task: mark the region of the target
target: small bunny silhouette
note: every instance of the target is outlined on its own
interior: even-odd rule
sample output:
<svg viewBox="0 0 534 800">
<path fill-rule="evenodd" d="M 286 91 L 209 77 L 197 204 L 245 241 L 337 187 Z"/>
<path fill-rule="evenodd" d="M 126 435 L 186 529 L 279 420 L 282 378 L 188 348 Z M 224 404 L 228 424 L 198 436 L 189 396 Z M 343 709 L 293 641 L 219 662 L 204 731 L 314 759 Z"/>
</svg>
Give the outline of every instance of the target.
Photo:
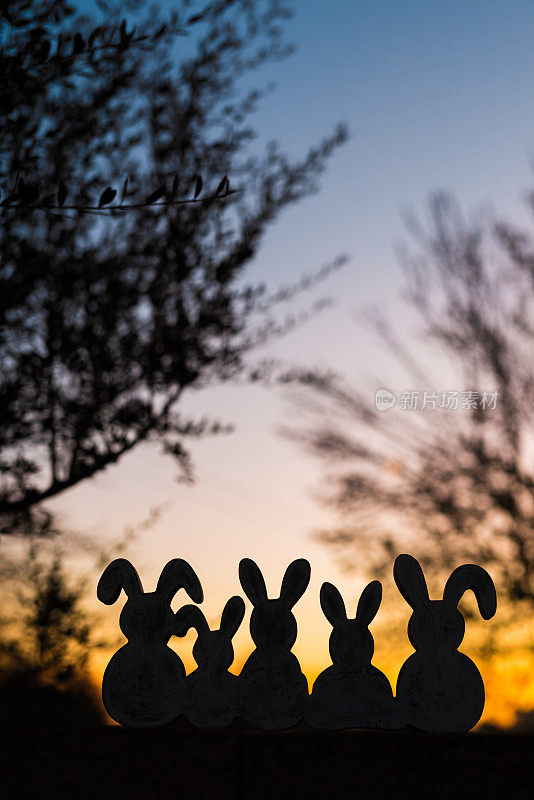
<svg viewBox="0 0 534 800">
<path fill-rule="evenodd" d="M 269 599 L 262 574 L 255 562 L 250 559 L 243 559 L 239 566 L 239 576 L 244 592 L 254 607 L 250 622 L 250 632 L 256 647 L 245 663 L 240 675 L 243 698 L 243 718 L 255 727 L 277 730 L 291 727 L 303 719 L 308 695 L 307 681 L 294 654 L 290 652 L 297 635 L 297 623 L 291 610 L 304 593 L 309 583 L 311 570 L 309 562 L 304 559 L 297 559 L 289 565 L 284 575 L 279 599 Z"/>
<path fill-rule="evenodd" d="M 475 564 L 466 564 L 455 568 L 446 583 L 442 600 L 430 600 L 424 575 L 420 565 L 414 557 L 404 554 L 398 556 L 394 565 L 394 579 L 403 597 L 413 609 L 408 625 L 408 637 L 416 652 L 409 657 L 403 665 L 398 676 L 396 697 L 407 724 L 426 731 L 457 732 L 468 731 L 478 722 L 483 711 L 485 696 L 482 678 L 476 666 L 468 657 L 457 650 L 463 639 L 465 631 L 465 621 L 457 606 L 463 594 L 469 589 L 475 594 L 481 616 L 486 621 L 495 615 L 497 604 L 495 586 L 488 572 Z"/>
<path fill-rule="evenodd" d="M 124 725 L 139 726 L 153 726 L 170 722 L 183 712 L 186 704 L 186 688 L 185 671 L 182 661 L 166 644 L 175 632 L 175 615 L 170 606 L 171 601 L 180 588 L 185 588 L 192 600 L 200 603 L 203 598 L 202 587 L 192 567 L 182 559 L 174 559 L 167 563 L 160 576 L 155 593 L 144 593 L 140 579 L 133 565 L 127 559 L 119 558 L 111 562 L 104 571 L 98 583 L 97 594 L 99 601 L 109 605 L 115 603 L 123 588 L 128 598 L 120 614 L 120 628 L 129 641 L 115 653 L 104 672 L 102 692 L 104 705 L 111 718 Z"/>
<path fill-rule="evenodd" d="M 383 673 L 371 664 L 374 648 L 374 641 L 368 627 L 378 612 L 382 597 L 382 585 L 376 580 L 368 584 L 360 596 L 355 619 L 348 619 L 345 605 L 341 594 L 333 584 L 326 582 L 321 586 L 320 601 L 324 615 L 333 627 L 329 642 L 329 649 L 333 664 L 322 672 L 314 682 L 306 716 L 307 722 L 313 727 L 323 729 L 336 729 L 362 727 L 388 729 L 400 727 L 396 711 L 396 706 L 389 681 Z"/>
<path fill-rule="evenodd" d="M 240 679 L 228 671 L 234 659 L 234 652 L 231 640 L 241 624 L 245 611 L 245 604 L 241 597 L 235 596 L 228 600 L 223 610 L 219 630 L 210 630 L 203 613 L 197 606 L 189 605 L 183 607 L 176 613 L 176 634 L 183 637 L 192 626 L 197 632 L 197 639 L 193 648 L 193 655 L 198 667 L 186 677 L 188 697 L 187 715 L 191 723 L 200 727 L 223 727 L 230 724 L 238 715 L 240 710 Z"/>
</svg>

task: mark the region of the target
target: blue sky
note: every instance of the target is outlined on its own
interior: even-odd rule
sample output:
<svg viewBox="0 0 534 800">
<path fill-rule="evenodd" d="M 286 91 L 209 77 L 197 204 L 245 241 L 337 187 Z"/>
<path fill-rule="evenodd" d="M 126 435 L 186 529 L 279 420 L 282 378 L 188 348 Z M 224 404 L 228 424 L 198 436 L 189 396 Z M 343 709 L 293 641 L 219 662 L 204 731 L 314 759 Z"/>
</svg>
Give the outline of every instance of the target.
<svg viewBox="0 0 534 800">
<path fill-rule="evenodd" d="M 499 212 L 522 221 L 529 219 L 520 197 L 533 185 L 530 163 L 534 156 L 534 3 L 515 0 L 431 0 L 357 0 L 334 3 L 323 0 L 297 0 L 287 36 L 299 47 L 290 60 L 265 68 L 261 81 L 275 80 L 278 88 L 264 102 L 255 122 L 263 140 L 275 138 L 296 157 L 343 120 L 350 126 L 351 140 L 333 158 L 319 194 L 290 209 L 270 231 L 250 271 L 251 278 L 265 280 L 273 287 L 315 269 L 342 251 L 350 254 L 351 264 L 322 288 L 337 300 L 336 306 L 267 351 L 303 365 L 333 366 L 361 387 L 371 372 L 393 369 L 370 334 L 358 327 L 352 317 L 369 302 L 382 305 L 402 328 L 411 330 L 415 322 L 397 299 L 402 278 L 392 245 L 403 236 L 402 210 L 409 208 L 424 213 L 427 194 L 441 188 L 453 191 L 466 208 L 493 204 Z M 319 624 L 317 594 L 322 580 L 335 580 L 354 595 L 360 584 L 340 575 L 330 556 L 308 538 L 311 529 L 330 520 L 312 496 L 322 477 L 316 465 L 275 433 L 290 408 L 280 395 L 257 388 L 241 389 L 226 387 L 186 398 L 187 409 L 194 414 L 212 413 L 238 423 L 234 436 L 193 446 L 199 482 L 190 490 L 173 483 L 172 466 L 152 448 L 139 451 L 108 473 L 74 490 L 55 504 L 72 526 L 105 538 L 118 534 L 125 522 L 136 523 L 153 503 L 169 500 L 172 508 L 138 546 L 136 556 L 143 574 L 154 577 L 168 556 L 189 557 L 201 575 L 209 576 L 214 593 L 205 603 L 216 612 L 229 594 L 240 590 L 236 580 L 238 559 L 246 554 L 256 558 L 277 581 L 291 558 L 306 554 L 313 563 L 309 625 L 302 634 L 311 641 Z"/>
<path fill-rule="evenodd" d="M 325 179 L 321 198 L 301 205 L 300 213 L 314 224 L 320 218 L 324 223 L 313 242 L 324 237 L 350 250 L 356 262 L 369 258 L 387 262 L 387 273 L 397 272 L 391 256 L 391 239 L 402 232 L 399 210 L 409 205 L 420 209 L 427 193 L 437 188 L 451 188 L 468 205 L 490 200 L 515 212 L 518 192 L 530 184 L 529 161 L 534 152 L 531 83 L 534 66 L 534 6 L 526 2 L 360 2 L 331 4 L 322 0 L 296 3 L 296 15 L 288 31 L 298 44 L 297 55 L 272 69 L 279 90 L 269 98 L 258 118 L 258 126 L 268 136 L 275 135 L 294 152 L 315 141 L 338 119 L 347 119 L 352 133 L 351 142 L 337 157 Z M 283 222 L 277 230 L 281 241 Z"/>
</svg>

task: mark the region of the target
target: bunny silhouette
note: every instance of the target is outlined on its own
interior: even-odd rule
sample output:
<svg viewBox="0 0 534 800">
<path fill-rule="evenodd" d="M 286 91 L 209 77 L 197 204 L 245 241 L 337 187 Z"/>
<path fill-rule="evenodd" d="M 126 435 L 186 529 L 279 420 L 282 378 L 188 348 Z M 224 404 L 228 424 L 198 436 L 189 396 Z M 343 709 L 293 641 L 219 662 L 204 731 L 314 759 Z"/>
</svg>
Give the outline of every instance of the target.
<svg viewBox="0 0 534 800">
<path fill-rule="evenodd" d="M 289 565 L 284 575 L 279 599 L 269 599 L 262 574 L 255 562 L 250 559 L 242 559 L 239 566 L 239 578 L 244 591 L 253 606 L 250 624 L 250 632 L 256 647 L 245 663 L 240 675 L 243 697 L 242 716 L 249 723 L 260 728 L 277 730 L 291 727 L 303 719 L 308 695 L 307 681 L 294 654 L 290 652 L 297 635 L 297 623 L 291 610 L 306 590 L 310 579 L 310 563 L 304 559 L 297 559 Z"/>
<path fill-rule="evenodd" d="M 233 661 L 234 655 L 232 640 L 243 619 L 245 611 L 245 604 L 241 597 L 235 596 L 228 600 L 223 610 L 219 630 L 210 630 L 203 613 L 197 606 L 189 605 L 183 607 L 176 613 L 176 634 L 183 637 L 192 626 L 197 632 L 197 638 L 192 652 L 198 667 L 186 678 L 188 698 L 187 715 L 192 723 L 200 727 L 222 727 L 228 725 L 238 716 L 240 709 L 240 685 L 239 678 L 228 671 Z"/>
<path fill-rule="evenodd" d="M 111 562 L 104 571 L 98 583 L 97 594 L 99 601 L 109 605 L 115 603 L 123 588 L 128 598 L 120 614 L 120 628 L 129 641 L 115 653 L 108 664 L 103 677 L 102 695 L 105 708 L 112 718 L 123 725 L 152 726 L 170 722 L 183 712 L 186 702 L 186 689 L 185 670 L 181 660 L 166 644 L 175 632 L 175 615 L 170 606 L 172 599 L 180 588 L 185 588 L 192 600 L 202 602 L 203 594 L 198 578 L 190 565 L 182 559 L 174 559 L 167 563 L 160 576 L 155 593 L 144 593 L 140 579 L 134 567 L 128 560 L 120 558 Z"/>
<path fill-rule="evenodd" d="M 403 597 L 413 609 L 408 625 L 408 637 L 416 652 L 409 657 L 401 668 L 397 682 L 397 700 L 408 725 L 427 731 L 460 732 L 470 730 L 478 721 L 483 711 L 485 696 L 482 678 L 476 666 L 468 657 L 457 650 L 463 639 L 465 631 L 464 618 L 456 607 L 464 592 L 471 589 L 475 595 L 482 618 L 487 620 L 495 615 L 497 604 L 495 586 L 489 574 L 482 567 L 472 564 L 461 565 L 453 571 L 446 583 L 442 600 L 430 600 L 424 575 L 420 565 L 414 557 L 404 554 L 398 556 L 394 565 L 394 579 Z"/>
<path fill-rule="evenodd" d="M 382 597 L 382 585 L 376 580 L 367 585 L 360 597 L 355 619 L 348 619 L 344 602 L 341 595 L 335 586 L 327 582 L 322 585 L 320 595 L 321 607 L 325 616 L 333 627 L 329 642 L 329 649 L 333 664 L 322 672 L 315 680 L 305 719 L 313 728 L 332 729 L 362 727 L 388 729 L 400 727 L 390 683 L 384 674 L 371 664 L 374 648 L 374 641 L 368 627 L 378 612 Z"/>
</svg>

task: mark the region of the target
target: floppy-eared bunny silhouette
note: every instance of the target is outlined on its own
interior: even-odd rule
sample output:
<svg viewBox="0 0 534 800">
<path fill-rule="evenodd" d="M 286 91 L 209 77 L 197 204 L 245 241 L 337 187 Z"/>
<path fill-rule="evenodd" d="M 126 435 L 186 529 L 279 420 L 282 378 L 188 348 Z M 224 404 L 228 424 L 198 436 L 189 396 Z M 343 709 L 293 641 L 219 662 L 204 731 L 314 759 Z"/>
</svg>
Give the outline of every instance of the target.
<svg viewBox="0 0 534 800">
<path fill-rule="evenodd" d="M 320 601 L 324 615 L 333 627 L 329 641 L 329 649 L 333 664 L 322 672 L 314 683 L 306 715 L 307 722 L 313 727 L 323 729 L 337 729 L 358 727 L 388 729 L 400 727 L 391 685 L 385 675 L 371 664 L 374 648 L 374 641 L 368 627 L 378 612 L 382 597 L 382 585 L 376 580 L 368 584 L 363 591 L 359 600 L 355 618 L 348 619 L 344 601 L 339 591 L 333 584 L 326 582 L 321 586 Z"/>
<path fill-rule="evenodd" d="M 468 731 L 478 722 L 483 710 L 485 698 L 483 680 L 473 661 L 457 650 L 463 639 L 465 631 L 465 621 L 457 606 L 463 594 L 469 589 L 475 594 L 481 616 L 486 621 L 495 615 L 497 604 L 495 585 L 486 570 L 474 564 L 465 564 L 455 569 L 447 580 L 442 600 L 430 600 L 425 579 L 420 565 L 414 557 L 405 554 L 397 556 L 394 566 L 394 579 L 403 597 L 413 609 L 408 625 L 408 637 L 416 652 L 407 659 L 399 673 L 396 692 L 397 700 L 408 725 L 427 731 L 456 732 Z"/>
<path fill-rule="evenodd" d="M 120 628 L 129 641 L 114 654 L 108 664 L 103 677 L 102 697 L 107 712 L 114 720 L 124 725 L 139 726 L 154 726 L 172 721 L 185 710 L 186 700 L 185 670 L 181 658 L 166 645 L 175 631 L 175 615 L 169 604 L 179 589 L 184 588 L 193 601 L 202 602 L 203 592 L 199 579 L 190 565 L 182 559 L 172 559 L 163 569 L 154 592 L 144 593 L 140 579 L 133 565 L 124 558 L 114 559 L 106 568 L 98 583 L 97 592 L 98 600 L 109 605 L 115 603 L 123 588 L 128 598 L 120 614 Z"/>
<path fill-rule="evenodd" d="M 304 593 L 309 583 L 311 570 L 309 562 L 304 559 L 295 560 L 288 566 L 283 579 L 279 599 L 269 599 L 262 573 L 254 561 L 247 558 L 240 561 L 239 575 L 242 588 L 253 606 L 250 623 L 250 633 L 256 647 L 243 666 L 240 676 L 243 700 L 242 715 L 245 721 L 259 728 L 275 730 L 290 728 L 303 719 L 308 695 L 307 681 L 301 670 L 298 660 L 291 650 L 297 637 L 297 623 L 291 610 Z"/>
<path fill-rule="evenodd" d="M 242 622 L 245 611 L 245 604 L 241 597 L 235 596 L 228 600 L 222 612 L 219 630 L 210 630 L 204 615 L 197 606 L 189 605 L 183 607 L 176 613 L 176 634 L 183 637 L 191 627 L 197 630 L 197 637 L 193 650 L 193 655 L 198 667 L 186 677 L 188 700 L 186 713 L 191 723 L 200 727 L 222 727 L 230 724 L 240 713 L 240 679 L 228 671 L 234 659 L 232 639 Z"/>
</svg>

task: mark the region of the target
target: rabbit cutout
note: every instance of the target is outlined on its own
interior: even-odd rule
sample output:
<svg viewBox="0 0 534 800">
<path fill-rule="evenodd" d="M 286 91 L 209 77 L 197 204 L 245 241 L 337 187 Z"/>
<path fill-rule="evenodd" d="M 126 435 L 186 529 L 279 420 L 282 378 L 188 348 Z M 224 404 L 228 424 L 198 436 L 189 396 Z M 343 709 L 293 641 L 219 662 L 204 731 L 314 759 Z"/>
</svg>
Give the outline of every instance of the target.
<svg viewBox="0 0 534 800">
<path fill-rule="evenodd" d="M 262 574 L 255 562 L 250 559 L 243 559 L 239 566 L 239 575 L 242 588 L 253 606 L 250 623 L 250 633 L 256 647 L 243 666 L 240 676 L 243 701 L 242 714 L 244 720 L 258 728 L 273 730 L 290 728 L 303 719 L 308 696 L 307 680 L 302 672 L 297 658 L 291 651 L 297 637 L 297 623 L 291 610 L 304 593 L 309 583 L 311 570 L 309 562 L 304 559 L 295 560 L 287 568 L 283 580 L 279 599 L 269 599 Z"/>
<path fill-rule="evenodd" d="M 355 619 L 348 619 L 344 601 L 338 589 L 332 583 L 324 583 L 321 588 L 320 601 L 324 615 L 333 627 L 329 642 L 329 651 L 333 663 L 318 676 L 314 683 L 306 715 L 307 722 L 313 727 L 321 729 L 368 728 L 390 729 L 400 727 L 391 685 L 385 675 L 371 664 L 374 648 L 374 641 L 368 627 L 378 612 L 382 597 L 382 585 L 376 580 L 367 585 L 360 597 Z"/>
<path fill-rule="evenodd" d="M 198 667 L 187 677 L 188 706 L 186 712 L 190 722 L 199 727 L 223 727 L 230 724 L 240 713 L 240 679 L 228 671 L 234 659 L 232 640 L 242 622 L 245 612 L 245 604 L 241 597 L 235 596 L 228 600 L 222 613 L 219 630 L 210 630 L 202 611 L 196 606 L 190 605 L 182 607 L 177 613 L 175 631 L 178 636 L 184 636 L 191 627 L 197 630 L 197 639 L 193 648 L 193 655 Z"/>
<path fill-rule="evenodd" d="M 430 600 L 425 579 L 420 564 L 411 555 L 398 555 L 394 565 L 394 579 L 401 593 L 413 610 L 408 625 L 408 637 L 415 651 L 402 666 L 397 681 L 397 700 L 408 725 L 427 731 L 454 732 L 468 731 L 479 721 L 483 710 L 485 698 L 483 681 L 477 667 L 468 657 L 457 650 L 463 639 L 465 631 L 464 619 L 457 606 L 463 594 L 469 589 L 475 594 L 481 616 L 486 621 L 495 615 L 497 604 L 495 586 L 488 572 L 475 564 L 465 564 L 455 569 L 447 581 L 442 600 Z"/>
<path fill-rule="evenodd" d="M 167 563 L 160 576 L 155 592 L 144 593 L 137 571 L 128 560 L 120 558 L 111 562 L 104 571 L 98 583 L 97 596 L 101 602 L 110 605 L 116 602 L 123 588 L 128 598 L 120 614 L 120 628 L 129 641 L 115 653 L 106 667 L 103 679 L 102 695 L 105 708 L 112 718 L 123 725 L 140 726 L 153 726 L 170 722 L 183 712 L 186 704 L 186 688 L 185 671 L 182 660 L 166 645 L 175 629 L 175 615 L 170 606 L 171 601 L 180 588 L 184 588 L 195 603 L 203 600 L 202 587 L 192 567 L 182 559 L 174 559 Z"/>
</svg>

